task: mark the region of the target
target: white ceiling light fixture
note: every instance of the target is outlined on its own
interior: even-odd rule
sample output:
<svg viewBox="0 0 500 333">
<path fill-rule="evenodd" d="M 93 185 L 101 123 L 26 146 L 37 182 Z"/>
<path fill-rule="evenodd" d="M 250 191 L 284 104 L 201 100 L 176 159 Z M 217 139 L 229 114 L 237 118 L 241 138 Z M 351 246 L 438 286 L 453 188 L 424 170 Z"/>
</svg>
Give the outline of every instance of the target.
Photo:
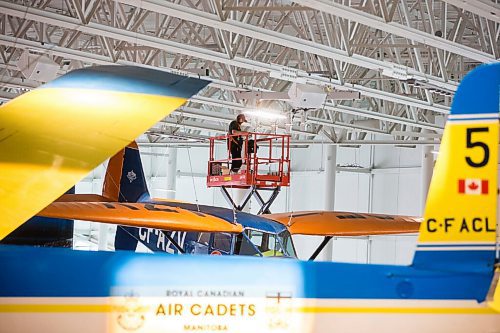
<svg viewBox="0 0 500 333">
<path fill-rule="evenodd" d="M 27 49 L 21 55 L 17 63 L 17 67 L 22 73 L 25 78 L 28 79 L 40 82 L 48 82 L 53 80 L 57 77 L 57 73 L 60 68 L 60 66 L 50 58 L 46 55 L 42 54 L 32 53 Z"/>
<path fill-rule="evenodd" d="M 276 110 L 260 108 L 258 109 L 252 109 L 244 111 L 243 113 L 248 116 L 259 118 L 259 119 L 274 120 L 286 119 L 287 117 L 286 115 Z"/>
<path fill-rule="evenodd" d="M 361 98 L 360 92 L 348 90 L 337 90 L 330 87 L 328 88 L 307 84 L 300 84 L 294 82 L 286 92 L 247 91 L 238 91 L 234 93 L 238 99 L 245 100 L 250 104 L 254 104 L 264 100 L 285 101 L 295 109 L 316 109 L 324 107 L 326 100 L 357 100 Z"/>
</svg>

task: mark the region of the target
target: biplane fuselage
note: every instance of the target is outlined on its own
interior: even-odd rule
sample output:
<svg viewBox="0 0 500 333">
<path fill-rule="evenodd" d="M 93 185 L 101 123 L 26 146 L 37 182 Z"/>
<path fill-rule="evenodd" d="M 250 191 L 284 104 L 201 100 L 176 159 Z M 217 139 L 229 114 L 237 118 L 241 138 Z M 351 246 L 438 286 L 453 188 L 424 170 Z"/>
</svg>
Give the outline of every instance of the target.
<svg viewBox="0 0 500 333">
<path fill-rule="evenodd" d="M 169 207 L 177 207 L 187 210 L 214 216 L 229 221 L 235 221 L 243 227 L 243 231 L 239 233 L 211 232 L 193 232 L 169 231 L 150 228 L 126 228 L 127 232 L 134 238 L 129 241 L 136 240 L 153 252 L 219 255 L 242 255 L 264 257 L 284 257 L 297 258 L 296 253 L 290 233 L 285 225 L 263 217 L 235 211 L 225 208 L 185 203 L 163 201 L 159 202 L 151 201 L 152 205 L 158 209 Z"/>
</svg>

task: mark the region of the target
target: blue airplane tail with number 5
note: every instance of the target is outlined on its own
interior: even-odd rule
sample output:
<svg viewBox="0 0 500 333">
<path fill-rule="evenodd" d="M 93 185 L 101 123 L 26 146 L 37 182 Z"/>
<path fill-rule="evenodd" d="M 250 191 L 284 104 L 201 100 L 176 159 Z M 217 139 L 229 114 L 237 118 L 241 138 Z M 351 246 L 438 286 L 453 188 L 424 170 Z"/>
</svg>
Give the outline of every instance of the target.
<svg viewBox="0 0 500 333">
<path fill-rule="evenodd" d="M 497 180 L 499 132 L 499 107 L 500 65 L 491 65 L 478 67 L 474 73 L 465 77 L 456 93 L 444 132 L 438 157 L 429 191 L 423 222 L 421 227 L 413 265 L 419 268 L 448 271 L 467 272 L 479 272 L 492 271 L 495 263 L 496 244 L 497 198 L 498 187 Z"/>
</svg>

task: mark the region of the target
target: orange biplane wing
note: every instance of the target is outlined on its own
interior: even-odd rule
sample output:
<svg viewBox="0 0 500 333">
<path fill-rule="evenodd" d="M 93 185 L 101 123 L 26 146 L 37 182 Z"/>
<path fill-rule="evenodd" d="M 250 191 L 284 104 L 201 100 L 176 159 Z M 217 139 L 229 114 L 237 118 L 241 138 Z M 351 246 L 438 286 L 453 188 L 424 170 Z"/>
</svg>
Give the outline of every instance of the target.
<svg viewBox="0 0 500 333">
<path fill-rule="evenodd" d="M 51 204 L 40 212 L 37 216 L 66 219 L 72 219 L 108 223 L 136 227 L 143 227 L 178 231 L 219 232 L 238 233 L 242 232 L 243 228 L 240 224 L 233 224 L 217 217 L 199 212 L 194 212 L 176 207 L 168 206 L 164 206 L 160 204 L 146 203 L 99 202 L 63 202 L 59 201 Z"/>
<path fill-rule="evenodd" d="M 287 226 L 291 234 L 296 234 L 326 236 L 360 236 L 410 233 L 417 233 L 419 230 L 421 218 L 402 216 L 379 214 L 358 213 L 344 212 L 318 211 L 302 211 L 304 212 L 268 214 L 263 216 L 281 223 Z"/>
</svg>

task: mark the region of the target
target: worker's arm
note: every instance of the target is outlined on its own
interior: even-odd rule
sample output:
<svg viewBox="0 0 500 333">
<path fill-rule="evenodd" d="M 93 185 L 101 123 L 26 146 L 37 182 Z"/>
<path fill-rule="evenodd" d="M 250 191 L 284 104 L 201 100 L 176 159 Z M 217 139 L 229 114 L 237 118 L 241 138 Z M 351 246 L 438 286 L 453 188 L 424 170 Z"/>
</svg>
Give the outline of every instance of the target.
<svg viewBox="0 0 500 333">
<path fill-rule="evenodd" d="M 245 135 L 249 133 L 245 131 L 244 131 L 232 130 L 231 133 L 233 135 Z"/>
</svg>

